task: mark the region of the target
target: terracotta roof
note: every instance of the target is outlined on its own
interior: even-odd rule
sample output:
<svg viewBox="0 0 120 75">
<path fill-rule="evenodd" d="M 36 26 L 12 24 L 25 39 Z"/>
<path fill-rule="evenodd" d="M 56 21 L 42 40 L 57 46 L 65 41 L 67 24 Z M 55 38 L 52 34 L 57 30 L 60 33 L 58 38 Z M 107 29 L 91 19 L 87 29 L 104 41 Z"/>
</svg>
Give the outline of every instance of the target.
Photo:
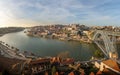
<svg viewBox="0 0 120 75">
<path fill-rule="evenodd" d="M 74 60 L 72 59 L 68 59 L 70 60 L 66 60 L 60 63 L 64 64 L 70 64 L 74 63 Z"/>
<path fill-rule="evenodd" d="M 33 60 L 29 63 L 32 64 L 36 64 L 41 63 L 50 62 L 50 59 L 40 59 L 36 60 Z"/>
<path fill-rule="evenodd" d="M 95 74 L 97 75 L 101 75 L 104 74 L 100 71 L 99 71 Z"/>
<path fill-rule="evenodd" d="M 48 72 L 45 72 L 45 75 L 48 75 Z"/>
<path fill-rule="evenodd" d="M 59 75 L 57 71 L 55 75 Z"/>
<path fill-rule="evenodd" d="M 118 75 L 112 71 L 108 70 L 110 69 L 105 68 L 103 71 L 104 74 L 107 75 Z"/>
<path fill-rule="evenodd" d="M 118 64 L 114 61 L 110 59 L 108 60 L 103 61 L 103 63 L 107 65 L 116 70 L 120 71 Z"/>
<path fill-rule="evenodd" d="M 91 75 L 95 75 L 92 71 L 90 74 Z"/>
<path fill-rule="evenodd" d="M 67 75 L 74 75 L 74 72 L 71 72 Z"/>
</svg>

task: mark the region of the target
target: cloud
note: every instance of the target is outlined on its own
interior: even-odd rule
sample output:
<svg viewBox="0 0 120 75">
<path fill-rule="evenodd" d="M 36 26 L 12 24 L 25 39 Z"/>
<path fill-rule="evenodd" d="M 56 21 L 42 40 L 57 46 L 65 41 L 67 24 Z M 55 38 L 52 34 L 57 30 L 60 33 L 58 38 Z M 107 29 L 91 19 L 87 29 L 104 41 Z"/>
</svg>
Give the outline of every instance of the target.
<svg viewBox="0 0 120 75">
<path fill-rule="evenodd" d="M 1 0 L 0 3 L 0 16 L 4 19 L 0 20 L 1 23 L 0 24 L 14 24 L 19 25 L 19 24 L 23 25 L 28 24 L 28 25 L 41 24 L 58 23 L 70 23 L 79 22 L 88 24 L 88 21 L 91 25 L 93 23 L 91 22 L 96 22 L 96 24 L 105 24 L 103 23 L 109 24 L 109 21 L 115 21 L 118 23 L 112 23 L 115 24 L 119 24 L 120 19 L 119 21 L 120 16 L 118 16 L 120 11 L 119 10 L 119 6 L 120 1 L 118 0 L 115 1 L 111 0 Z"/>
</svg>

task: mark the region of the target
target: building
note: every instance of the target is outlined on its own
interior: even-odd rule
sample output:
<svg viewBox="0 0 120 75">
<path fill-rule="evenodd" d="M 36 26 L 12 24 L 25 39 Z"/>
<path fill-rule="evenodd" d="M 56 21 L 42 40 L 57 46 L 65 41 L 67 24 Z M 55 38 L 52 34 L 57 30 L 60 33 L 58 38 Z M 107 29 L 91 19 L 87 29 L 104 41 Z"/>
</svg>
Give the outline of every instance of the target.
<svg viewBox="0 0 120 75">
<path fill-rule="evenodd" d="M 30 74 L 31 75 L 41 74 L 45 74 L 45 72 L 51 70 L 51 66 L 50 59 L 34 59 L 36 60 L 32 60 L 25 66 L 23 74 L 24 73 L 26 75 Z"/>
<path fill-rule="evenodd" d="M 105 72 L 106 74 L 106 72 L 110 74 L 110 75 L 114 74 L 112 75 L 120 74 L 120 69 L 118 63 L 116 61 L 109 59 L 107 60 L 105 60 L 101 62 L 95 62 L 95 67 L 96 65 L 97 69 L 98 67 L 101 72 Z"/>
</svg>

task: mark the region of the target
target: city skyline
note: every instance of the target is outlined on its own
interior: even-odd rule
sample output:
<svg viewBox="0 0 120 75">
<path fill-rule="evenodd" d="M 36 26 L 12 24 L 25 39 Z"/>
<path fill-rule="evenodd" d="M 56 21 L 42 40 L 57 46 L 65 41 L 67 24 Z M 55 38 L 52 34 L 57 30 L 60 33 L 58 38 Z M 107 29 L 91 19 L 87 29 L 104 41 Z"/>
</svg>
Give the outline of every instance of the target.
<svg viewBox="0 0 120 75">
<path fill-rule="evenodd" d="M 0 17 L 1 15 L 0 23 L 0 27 L 17 26 L 31 26 L 38 25 L 55 24 L 64 24 L 77 23 L 89 25 L 111 25 L 120 26 L 120 22 L 119 18 L 120 18 L 119 14 L 119 10 L 120 4 L 119 6 L 120 1 L 118 0 L 112 1 L 114 0 L 58 0 L 35 0 L 1 0 L 0 3 Z"/>
</svg>

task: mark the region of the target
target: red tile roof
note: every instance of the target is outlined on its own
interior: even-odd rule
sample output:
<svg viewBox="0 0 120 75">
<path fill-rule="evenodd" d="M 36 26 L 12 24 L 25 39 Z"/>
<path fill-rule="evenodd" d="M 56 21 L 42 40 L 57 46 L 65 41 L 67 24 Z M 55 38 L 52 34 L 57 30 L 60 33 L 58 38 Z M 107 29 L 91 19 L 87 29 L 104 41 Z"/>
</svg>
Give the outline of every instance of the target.
<svg viewBox="0 0 120 75">
<path fill-rule="evenodd" d="M 117 65 L 116 61 L 110 59 L 108 60 L 103 61 L 103 63 L 116 70 L 120 71 L 118 64 Z"/>
<path fill-rule="evenodd" d="M 41 63 L 50 62 L 50 59 L 40 59 L 36 60 L 33 60 L 29 63 L 32 64 L 37 64 Z"/>
</svg>

